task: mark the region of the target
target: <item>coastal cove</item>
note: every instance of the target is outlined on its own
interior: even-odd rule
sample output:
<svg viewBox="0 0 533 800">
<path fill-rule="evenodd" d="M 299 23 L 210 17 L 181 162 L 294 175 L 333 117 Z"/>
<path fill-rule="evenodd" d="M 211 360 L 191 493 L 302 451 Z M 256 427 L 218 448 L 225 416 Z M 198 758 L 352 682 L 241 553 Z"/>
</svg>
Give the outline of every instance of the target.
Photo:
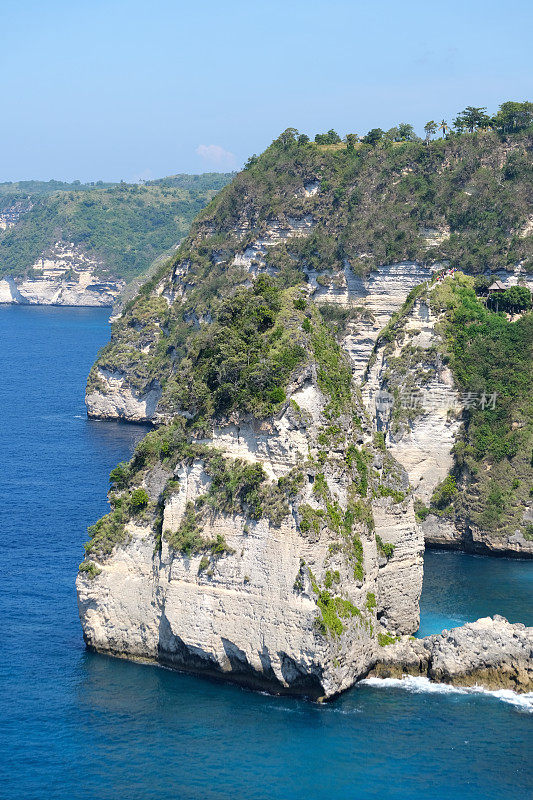
<svg viewBox="0 0 533 800">
<path fill-rule="evenodd" d="M 333 780 L 336 798 L 416 798 L 426 796 L 480 800 L 527 796 L 528 733 L 531 723 L 526 700 L 450 689 L 426 688 L 421 680 L 404 685 L 376 681 L 356 687 L 329 705 L 319 706 L 303 701 L 267 696 L 149 666 L 121 661 L 85 652 L 77 611 L 74 581 L 88 526 L 106 511 L 105 495 L 110 470 L 130 453 L 147 428 L 86 419 L 83 398 L 85 379 L 98 350 L 109 340 L 108 308 L 78 309 L 13 306 L 0 308 L 1 353 L 0 438 L 4 478 L 0 490 L 2 658 L 0 664 L 3 763 L 0 773 L 4 798 L 159 798 L 330 798 Z M 533 563 L 430 551 L 426 553 L 420 636 L 499 612 L 513 622 L 532 624 L 530 605 Z"/>
</svg>

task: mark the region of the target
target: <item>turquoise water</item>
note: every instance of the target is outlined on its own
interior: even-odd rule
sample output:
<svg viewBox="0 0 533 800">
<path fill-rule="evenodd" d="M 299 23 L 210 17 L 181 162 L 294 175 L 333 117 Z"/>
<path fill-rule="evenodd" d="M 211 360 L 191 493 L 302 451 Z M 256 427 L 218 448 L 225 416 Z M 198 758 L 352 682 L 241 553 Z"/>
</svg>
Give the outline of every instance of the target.
<svg viewBox="0 0 533 800">
<path fill-rule="evenodd" d="M 424 579 L 421 600 L 421 624 L 417 635 L 423 636 L 461 625 L 484 616 L 503 615 L 510 621 L 533 625 L 533 561 L 485 557 L 457 552 L 426 550 L 424 562 Z"/>
<path fill-rule="evenodd" d="M 213 800 L 221 798 L 364 800 L 368 798 L 463 800 L 526 798 L 532 789 L 527 766 L 530 753 L 532 716 L 521 706 L 488 695 L 431 690 L 414 681 L 408 689 L 384 684 L 359 686 L 326 707 L 253 693 L 236 688 L 85 652 L 77 615 L 74 582 L 87 526 L 106 510 L 105 496 L 109 469 L 130 453 L 143 428 L 86 420 L 83 400 L 84 380 L 98 348 L 109 339 L 106 310 L 0 307 L 0 452 L 2 472 L 0 487 L 0 796 L 6 800 L 94 800 Z M 433 630 L 498 610 L 527 622 L 532 565 L 430 552 L 424 589 L 422 629 Z"/>
</svg>

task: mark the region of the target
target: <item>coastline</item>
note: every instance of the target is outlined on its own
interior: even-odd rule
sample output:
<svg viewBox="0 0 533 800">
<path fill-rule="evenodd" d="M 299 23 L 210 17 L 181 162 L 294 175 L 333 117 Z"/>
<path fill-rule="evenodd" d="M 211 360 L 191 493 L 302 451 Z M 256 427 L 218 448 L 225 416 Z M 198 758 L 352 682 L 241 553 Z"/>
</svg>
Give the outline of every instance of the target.
<svg viewBox="0 0 533 800">
<path fill-rule="evenodd" d="M 458 537 L 457 539 L 451 539 L 447 541 L 434 540 L 425 538 L 425 548 L 437 552 L 441 551 L 446 552 L 459 552 L 482 557 L 487 557 L 501 559 L 509 559 L 515 561 L 531 561 L 533 558 L 533 542 L 530 542 L 531 550 L 524 550 L 518 551 L 507 547 L 493 538 L 491 539 L 489 544 L 479 541 L 473 541 L 470 543 L 468 539 Z"/>
<path fill-rule="evenodd" d="M 269 800 L 283 800 L 289 786 L 299 787 L 300 796 L 328 800 L 334 780 L 350 789 L 363 760 L 366 777 L 357 778 L 360 796 L 391 789 L 388 768 L 400 752 L 414 754 L 408 764 L 393 767 L 400 783 L 405 778 L 409 790 L 400 800 L 425 787 L 429 770 L 437 793 L 446 798 L 468 796 L 475 800 L 486 797 L 487 768 L 496 794 L 504 800 L 526 793 L 528 777 L 520 766 L 521 749 L 514 743 L 528 735 L 531 719 L 521 707 L 527 696 L 464 690 L 410 678 L 398 685 L 390 681 L 362 682 L 330 703 L 318 704 L 286 696 L 274 696 L 125 659 L 103 657 L 84 649 L 71 585 L 87 525 L 104 512 L 109 470 L 128 457 L 142 433 L 135 425 L 89 424 L 84 414 L 82 385 L 95 353 L 108 339 L 106 311 L 65 312 L 12 306 L 16 311 L 2 314 L 7 390 L 2 393 L 3 451 L 8 457 L 3 491 L 5 560 L 3 614 L 11 620 L 5 643 L 6 688 L 2 710 L 7 737 L 4 794 L 9 799 L 47 794 L 45 787 L 61 780 L 60 791 L 76 800 L 118 791 L 131 797 L 132 769 L 144 797 L 164 800 L 177 790 L 193 797 L 203 794 L 198 782 L 210 781 L 216 797 L 260 795 L 270 786 Z M 478 575 L 471 593 L 484 595 L 494 587 Z M 80 769 L 80 758 L 99 765 L 105 752 L 105 770 Z M 507 584 L 524 605 L 527 596 L 513 583 Z M 35 769 L 27 769 L 28 752 L 36 755 Z M 220 778 L 221 758 L 229 767 Z M 471 744 L 452 751 L 458 740 Z M 442 751 L 454 753 L 454 760 L 443 758 Z M 482 787 L 472 795 L 472 780 Z M 521 614 L 503 613 L 515 621 Z M 170 758 L 160 757 L 170 747 Z M 109 789 L 109 774 L 116 783 Z"/>
<path fill-rule="evenodd" d="M 124 285 L 114 281 L 100 281 L 92 274 L 79 281 L 56 280 L 43 278 L 39 279 L 28 279 L 18 282 L 11 278 L 0 278 L 0 305 L 28 305 L 51 306 L 80 307 L 113 307 Z"/>
</svg>

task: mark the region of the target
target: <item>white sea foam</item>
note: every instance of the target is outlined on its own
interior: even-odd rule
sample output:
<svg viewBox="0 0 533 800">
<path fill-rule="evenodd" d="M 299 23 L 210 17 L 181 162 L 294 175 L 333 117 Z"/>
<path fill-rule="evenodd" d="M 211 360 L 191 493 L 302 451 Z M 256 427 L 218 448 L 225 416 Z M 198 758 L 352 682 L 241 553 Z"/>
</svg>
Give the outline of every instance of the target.
<svg viewBox="0 0 533 800">
<path fill-rule="evenodd" d="M 381 688 L 400 688 L 415 693 L 464 694 L 484 694 L 515 706 L 517 710 L 528 713 L 533 713 L 533 692 L 520 694 L 508 689 L 489 690 L 481 686 L 463 687 L 433 682 L 426 677 L 412 676 L 405 676 L 401 678 L 366 678 L 359 684 Z"/>
</svg>

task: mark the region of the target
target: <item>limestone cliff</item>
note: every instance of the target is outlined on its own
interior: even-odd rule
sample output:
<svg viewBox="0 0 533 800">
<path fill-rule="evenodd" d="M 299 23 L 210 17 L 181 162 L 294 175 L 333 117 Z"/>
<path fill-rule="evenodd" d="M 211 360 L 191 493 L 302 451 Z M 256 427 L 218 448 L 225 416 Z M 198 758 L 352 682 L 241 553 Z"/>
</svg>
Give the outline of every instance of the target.
<svg viewBox="0 0 533 800">
<path fill-rule="evenodd" d="M 431 277 L 433 270 L 413 262 L 381 266 L 364 277 L 356 277 L 348 263 L 335 274 L 336 286 L 325 288 L 318 283 L 312 271 L 306 270 L 307 288 L 310 297 L 328 313 L 330 308 L 339 306 L 346 319 L 341 344 L 349 355 L 355 380 L 362 380 L 376 340 L 394 312 L 399 311 L 410 290 Z M 132 422 L 149 422 L 160 423 L 170 420 L 170 415 L 165 410 L 160 376 L 147 380 L 144 374 L 138 374 L 136 361 L 150 360 L 150 355 L 156 348 L 161 331 L 158 327 L 150 329 L 143 319 L 134 323 L 141 335 L 129 353 L 131 364 L 115 362 L 112 346 L 109 350 L 110 360 L 105 352 L 92 369 L 86 392 L 86 406 L 90 417 L 106 419 L 122 419 Z M 308 220 L 304 227 L 298 225 L 298 220 L 292 220 L 292 224 L 280 231 L 278 224 L 271 221 L 264 238 L 253 247 L 245 247 L 243 253 L 234 256 L 234 264 L 246 270 L 243 281 L 264 271 L 276 275 L 265 262 L 259 260 L 260 246 L 266 253 L 268 248 L 310 229 Z M 175 289 L 164 276 L 155 291 L 170 302 L 176 298 Z M 113 335 L 122 345 L 131 336 L 123 331 L 124 321 L 119 321 Z M 179 282 L 188 267 L 184 264 L 175 268 L 174 283 Z M 186 288 L 178 287 L 178 297 L 186 297 Z M 194 313 L 190 316 L 193 324 L 200 324 Z"/>
<path fill-rule="evenodd" d="M 88 256 L 82 248 L 71 243 L 64 243 L 60 241 L 53 244 L 48 250 L 46 255 L 39 258 L 31 267 L 31 276 L 19 278 L 5 277 L 0 279 L 0 303 L 30 305 L 99 306 L 112 306 L 124 285 L 124 281 L 104 280 L 97 277 L 97 273 L 101 271 L 102 265 L 96 258 Z"/>
<path fill-rule="evenodd" d="M 172 423 L 151 434 L 121 478 L 121 490 L 111 495 L 114 516 L 94 531 L 78 581 L 79 608 L 87 644 L 101 651 L 155 661 L 189 671 L 214 675 L 275 691 L 298 693 L 315 698 L 333 696 L 364 675 L 377 658 L 379 631 L 412 632 L 418 627 L 423 543 L 401 466 L 395 477 L 383 471 L 383 457 L 361 425 L 349 371 L 331 340 L 321 339 L 321 345 L 336 353 L 335 386 L 329 381 L 323 351 L 307 360 L 292 376 L 280 410 L 264 419 L 235 413 L 185 442 L 183 424 Z M 303 311 L 303 319 L 320 326 L 317 311 Z M 135 496 L 144 491 L 142 509 L 135 511 Z"/>
<path fill-rule="evenodd" d="M 11 278 L 0 279 L 0 303 L 14 305 L 40 305 L 94 307 L 112 307 L 120 292 L 124 282 L 107 281 L 103 282 L 90 273 L 72 280 L 67 280 L 60 277 L 32 279 L 28 278 L 18 282 Z"/>
<path fill-rule="evenodd" d="M 445 155 L 416 147 L 383 154 L 364 149 L 356 155 L 301 145 L 281 137 L 200 214 L 175 257 L 147 282 L 113 325 L 111 342 L 103 349 L 89 376 L 86 399 L 89 416 L 151 422 L 157 427 L 138 447 L 131 462 L 112 471 L 111 512 L 93 527 L 77 583 L 80 614 L 87 644 L 99 651 L 156 662 L 276 691 L 330 698 L 366 674 L 379 659 L 383 643 L 417 630 L 422 576 L 423 531 L 414 514 L 449 474 L 460 419 L 441 410 L 388 417 L 381 396 L 419 386 L 456 402 L 458 392 L 452 370 L 439 348 L 440 312 L 425 297 L 441 258 L 451 253 L 464 236 L 439 206 L 429 226 L 406 196 L 414 171 L 441 182 L 434 191 L 457 192 L 454 144 Z M 470 154 L 481 170 L 501 170 L 506 149 L 488 139 L 495 151 Z M 497 252 L 508 251 L 500 239 Z"/>
<path fill-rule="evenodd" d="M 92 306 L 112 306 L 125 285 L 146 274 L 159 256 L 172 251 L 187 233 L 194 217 L 231 178 L 231 174 L 209 174 L 205 175 L 178 175 L 140 184 L 92 184 L 28 181 L 0 184 L 0 302 L 14 304 Z"/>
</svg>

